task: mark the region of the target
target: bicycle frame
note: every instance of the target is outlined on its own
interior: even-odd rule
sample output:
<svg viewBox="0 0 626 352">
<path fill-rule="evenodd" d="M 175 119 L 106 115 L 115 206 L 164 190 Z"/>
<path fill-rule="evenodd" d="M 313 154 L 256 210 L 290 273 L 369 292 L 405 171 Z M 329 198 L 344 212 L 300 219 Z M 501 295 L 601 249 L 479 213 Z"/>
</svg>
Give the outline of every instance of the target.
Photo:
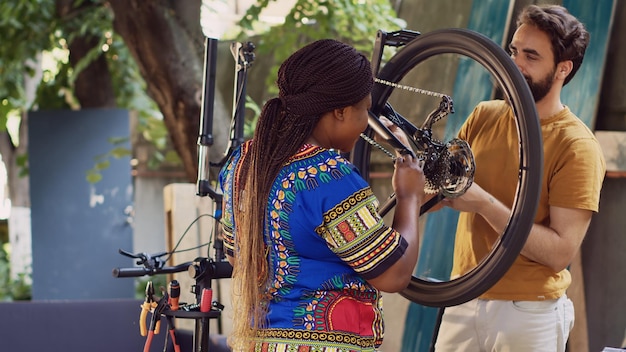
<svg viewBox="0 0 626 352">
<path fill-rule="evenodd" d="M 377 76 L 383 59 L 384 49 L 386 46 L 399 47 L 403 46 L 420 35 L 420 32 L 406 30 L 402 30 L 391 32 L 387 32 L 380 30 L 377 33 L 372 54 L 371 65 L 374 76 Z M 371 128 L 396 150 L 401 154 L 410 154 L 414 156 L 414 153 L 400 142 L 380 121 L 378 117 L 370 111 L 368 121 L 369 128 Z M 404 124 L 413 126 L 413 130 L 418 129 L 404 118 L 399 116 Z"/>
<path fill-rule="evenodd" d="M 412 137 L 410 141 L 414 143 L 416 135 L 424 130 L 415 126 L 407 119 L 393 110 L 391 106 L 386 104 L 384 110 L 377 112 L 369 111 L 368 122 L 368 128 L 371 128 L 395 150 L 402 155 L 408 154 L 415 157 L 415 153 L 410 149 L 399 141 L 381 122 L 378 115 L 382 115 L 386 117 Z M 377 77 L 379 72 L 383 57 L 385 47 L 402 47 L 418 37 L 422 33 L 403 29 L 398 31 L 388 32 L 380 30 L 377 33 L 372 54 L 371 65 L 375 77 Z M 439 108 L 432 112 L 427 120 L 424 127 L 429 130 L 436 117 L 447 110 L 452 109 L 451 100 L 448 105 L 446 104 L 448 100 L 444 98 L 441 103 Z M 422 205 L 420 211 L 420 215 L 424 214 L 443 199 L 443 195 L 439 193 Z M 397 204 L 395 197 L 392 197 L 382 204 L 379 209 L 380 212 L 386 213 Z"/>
</svg>

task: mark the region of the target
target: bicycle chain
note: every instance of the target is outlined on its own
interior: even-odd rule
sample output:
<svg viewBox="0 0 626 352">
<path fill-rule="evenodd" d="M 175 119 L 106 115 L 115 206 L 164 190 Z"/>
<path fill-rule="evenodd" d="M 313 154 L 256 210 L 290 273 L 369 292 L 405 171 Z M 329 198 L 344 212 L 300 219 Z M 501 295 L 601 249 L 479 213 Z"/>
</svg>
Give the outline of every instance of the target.
<svg viewBox="0 0 626 352">
<path fill-rule="evenodd" d="M 378 78 L 373 79 L 376 83 L 380 83 L 391 87 L 409 91 L 412 92 L 429 96 L 441 98 L 445 97 L 446 95 L 442 93 L 427 90 L 410 86 L 404 85 L 397 83 L 385 80 Z"/>
<path fill-rule="evenodd" d="M 379 149 L 388 156 L 395 162 L 397 158 L 396 156 L 385 148 L 381 144 L 377 142 L 373 139 L 361 132 L 360 137 L 363 139 L 371 145 L 376 147 Z"/>
<path fill-rule="evenodd" d="M 374 80 L 376 84 L 377 83 L 383 84 L 391 87 L 409 91 L 415 93 L 421 94 L 433 97 L 444 98 L 446 95 L 442 93 L 427 90 L 410 86 L 404 85 L 397 83 L 385 80 L 379 78 L 375 78 Z M 361 133 L 360 137 L 373 146 L 380 150 L 388 156 L 394 161 L 396 160 L 395 155 L 389 151 L 382 145 L 374 140 L 363 133 Z"/>
</svg>

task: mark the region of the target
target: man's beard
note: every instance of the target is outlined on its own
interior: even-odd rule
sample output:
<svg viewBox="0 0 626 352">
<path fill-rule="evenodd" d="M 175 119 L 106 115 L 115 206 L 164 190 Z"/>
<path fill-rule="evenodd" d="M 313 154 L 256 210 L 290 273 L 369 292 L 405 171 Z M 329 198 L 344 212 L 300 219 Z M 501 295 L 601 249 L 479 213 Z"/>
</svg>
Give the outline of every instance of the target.
<svg viewBox="0 0 626 352">
<path fill-rule="evenodd" d="M 542 79 L 535 82 L 528 76 L 524 76 L 528 84 L 532 94 L 535 102 L 538 102 L 546 96 L 550 90 L 552 86 L 554 80 L 554 76 L 556 72 L 556 68 L 554 68 L 552 72 L 551 72 Z"/>
</svg>

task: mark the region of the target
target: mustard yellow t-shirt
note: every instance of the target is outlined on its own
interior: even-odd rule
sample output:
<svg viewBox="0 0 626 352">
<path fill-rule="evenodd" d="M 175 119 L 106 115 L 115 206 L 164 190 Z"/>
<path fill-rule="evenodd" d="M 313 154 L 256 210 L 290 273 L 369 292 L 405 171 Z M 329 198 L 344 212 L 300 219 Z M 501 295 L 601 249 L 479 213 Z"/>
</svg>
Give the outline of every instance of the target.
<svg viewBox="0 0 626 352">
<path fill-rule="evenodd" d="M 592 132 L 566 107 L 557 114 L 541 121 L 544 155 L 543 175 L 540 198 L 535 223 L 549 226 L 550 221 L 549 214 L 550 206 L 585 209 L 597 212 L 601 188 L 605 172 L 605 163 L 600 146 Z M 488 101 L 478 105 L 461 128 L 458 136 L 469 143 L 474 154 L 476 165 L 475 182 L 510 208 L 515 198 L 518 176 L 519 145 L 515 121 L 509 106 L 504 101 Z M 559 298 L 571 283 L 571 277 L 568 270 L 558 272 L 520 255 L 503 278 L 484 294 L 480 298 L 508 300 L 539 300 Z M 457 229 L 452 278 L 474 268 L 489 252 L 499 236 L 481 216 L 474 213 L 460 213 Z"/>
</svg>

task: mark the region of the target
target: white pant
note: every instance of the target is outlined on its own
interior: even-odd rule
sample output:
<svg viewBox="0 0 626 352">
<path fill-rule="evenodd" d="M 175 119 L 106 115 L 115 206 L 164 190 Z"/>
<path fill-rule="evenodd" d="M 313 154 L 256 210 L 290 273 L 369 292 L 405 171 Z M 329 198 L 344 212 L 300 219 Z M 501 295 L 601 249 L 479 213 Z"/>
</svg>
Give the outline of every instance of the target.
<svg viewBox="0 0 626 352">
<path fill-rule="evenodd" d="M 541 301 L 508 301 L 476 299 L 460 305 L 445 308 L 435 347 L 435 352 L 518 352 L 564 352 L 567 340 L 574 323 L 574 310 L 572 302 L 565 295 L 558 299 Z"/>
</svg>

